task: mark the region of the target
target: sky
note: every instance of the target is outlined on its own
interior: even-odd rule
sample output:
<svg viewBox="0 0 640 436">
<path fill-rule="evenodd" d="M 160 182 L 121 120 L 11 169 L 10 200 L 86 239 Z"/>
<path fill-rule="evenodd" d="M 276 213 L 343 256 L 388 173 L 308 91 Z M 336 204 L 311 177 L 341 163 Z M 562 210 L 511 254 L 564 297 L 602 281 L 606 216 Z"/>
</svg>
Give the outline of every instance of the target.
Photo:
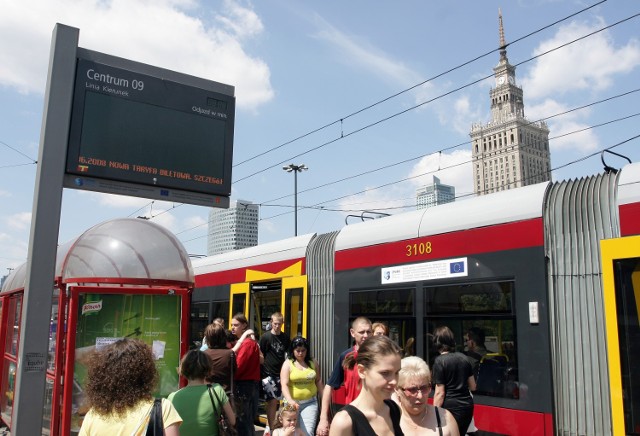
<svg viewBox="0 0 640 436">
<path fill-rule="evenodd" d="M 499 62 L 498 10 L 502 12 L 508 59 L 516 68 L 516 83 L 524 89 L 525 116 L 532 121 L 546 119 L 549 129 L 553 181 L 589 176 L 603 171 L 600 152 L 607 147 L 635 162 L 640 160 L 640 4 L 631 1 L 473 0 L 387 2 L 358 0 L 347 1 L 121 0 L 0 0 L 0 247 L 0 276 L 26 261 L 51 37 L 56 22 L 79 28 L 79 46 L 235 86 L 236 108 L 231 201 L 247 200 L 260 204 L 259 243 L 264 243 L 294 236 L 294 176 L 281 168 L 290 163 L 307 165 L 310 169 L 298 175 L 298 234 L 330 232 L 362 220 L 358 217 L 402 213 L 415 209 L 415 190 L 439 177 L 442 183 L 455 186 L 459 202 L 473 192 L 469 134 L 472 124 L 490 122 L 489 91 L 495 84 L 492 70 Z M 115 218 L 144 216 L 174 232 L 191 255 L 206 255 L 208 208 L 67 189 L 63 193 L 59 241 L 66 242 L 98 223 Z M 627 160 L 608 154 L 606 163 L 621 168 Z"/>
</svg>

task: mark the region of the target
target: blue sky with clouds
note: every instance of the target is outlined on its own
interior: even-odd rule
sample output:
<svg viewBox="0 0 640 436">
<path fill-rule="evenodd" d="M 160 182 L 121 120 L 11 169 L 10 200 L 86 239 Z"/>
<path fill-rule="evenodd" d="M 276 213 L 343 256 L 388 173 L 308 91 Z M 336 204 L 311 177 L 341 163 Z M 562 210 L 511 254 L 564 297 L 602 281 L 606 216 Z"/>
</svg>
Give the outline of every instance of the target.
<svg viewBox="0 0 640 436">
<path fill-rule="evenodd" d="M 639 135 L 640 97 L 640 7 L 637 2 L 608 0 L 569 19 L 564 18 L 598 2 L 548 0 L 481 1 L 315 1 L 80 0 L 0 0 L 0 245 L 0 276 L 26 260 L 34 183 L 51 34 L 56 22 L 80 28 L 80 46 L 233 85 L 237 96 L 232 200 L 241 199 L 260 203 L 260 242 L 267 242 L 293 236 L 293 177 L 280 169 L 286 163 L 306 164 L 310 170 L 298 176 L 299 234 L 331 231 L 343 227 L 346 215 L 372 209 L 396 214 L 412 209 L 416 188 L 430 181 L 434 174 L 462 195 L 472 192 L 469 135 L 471 124 L 489 122 L 489 92 L 494 83 L 491 70 L 498 62 L 498 8 L 502 10 L 510 64 L 517 65 L 517 82 L 524 89 L 525 114 L 531 121 L 548 117 L 554 180 L 587 176 L 602 171 L 600 156 L 580 159 Z M 64 190 L 59 240 L 64 243 L 93 225 L 111 218 L 146 215 L 176 233 L 191 254 L 205 254 L 207 208 L 71 190 Z M 635 161 L 640 160 L 640 142 L 636 138 L 613 149 Z M 619 159 L 608 158 L 614 166 L 625 163 Z"/>
</svg>

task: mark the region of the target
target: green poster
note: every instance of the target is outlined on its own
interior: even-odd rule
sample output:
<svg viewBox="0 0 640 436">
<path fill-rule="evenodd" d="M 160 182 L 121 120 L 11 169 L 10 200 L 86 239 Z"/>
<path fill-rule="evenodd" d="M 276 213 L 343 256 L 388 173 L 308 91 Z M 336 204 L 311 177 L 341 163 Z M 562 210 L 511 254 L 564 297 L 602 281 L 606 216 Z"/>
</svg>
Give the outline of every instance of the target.
<svg viewBox="0 0 640 436">
<path fill-rule="evenodd" d="M 86 375 L 85 358 L 94 351 L 125 337 L 138 339 L 150 345 L 153 350 L 159 375 L 159 382 L 154 396 L 165 396 L 178 389 L 179 380 L 177 371 L 180 355 L 180 309 L 181 297 L 173 295 L 90 294 L 80 294 L 78 308 L 78 319 L 76 329 L 76 343 L 71 431 L 78 431 L 84 414 L 88 411 L 83 393 Z"/>
</svg>

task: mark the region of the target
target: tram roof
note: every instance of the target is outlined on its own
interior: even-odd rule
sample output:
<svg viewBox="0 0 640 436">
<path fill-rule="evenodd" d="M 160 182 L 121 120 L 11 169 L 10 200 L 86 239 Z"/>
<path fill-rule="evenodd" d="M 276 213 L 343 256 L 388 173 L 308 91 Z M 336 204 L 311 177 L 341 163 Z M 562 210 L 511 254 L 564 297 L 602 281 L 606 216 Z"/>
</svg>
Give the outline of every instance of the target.
<svg viewBox="0 0 640 436">
<path fill-rule="evenodd" d="M 168 229 L 147 220 L 128 218 L 111 220 L 97 225 L 84 232 L 72 245 L 62 265 L 62 280 L 67 283 L 76 281 L 89 282 L 94 278 L 98 282 L 104 279 L 135 279 L 158 281 L 182 282 L 186 284 L 192 284 L 194 280 L 193 271 L 189 257 L 181 242 Z"/>
<path fill-rule="evenodd" d="M 400 214 L 347 226 L 338 235 L 336 241 L 336 251 L 416 238 L 505 223 L 542 217 L 543 201 L 549 182 L 542 183 L 453 202 L 407 213 Z"/>
<path fill-rule="evenodd" d="M 640 163 L 628 164 L 622 169 L 618 183 L 618 205 L 640 202 Z"/>
<path fill-rule="evenodd" d="M 258 264 L 266 264 L 281 261 L 305 257 L 307 246 L 316 233 L 312 233 L 282 240 L 271 242 L 248 248 L 236 250 L 221 254 L 193 260 L 193 267 L 196 275 L 244 267 Z"/>
</svg>

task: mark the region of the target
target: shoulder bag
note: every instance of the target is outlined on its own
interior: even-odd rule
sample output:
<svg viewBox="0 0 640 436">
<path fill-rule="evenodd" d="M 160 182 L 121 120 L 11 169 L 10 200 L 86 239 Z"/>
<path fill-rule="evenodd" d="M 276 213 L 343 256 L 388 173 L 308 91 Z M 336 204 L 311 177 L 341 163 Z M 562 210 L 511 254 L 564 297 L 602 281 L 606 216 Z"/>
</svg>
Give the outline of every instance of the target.
<svg viewBox="0 0 640 436">
<path fill-rule="evenodd" d="M 230 391 L 228 397 L 229 397 L 229 401 L 236 416 L 238 415 L 236 406 L 235 401 L 235 387 L 234 372 L 234 368 L 236 365 L 236 359 L 235 352 L 232 350 L 230 354 L 230 387 L 229 385 Z"/>
<path fill-rule="evenodd" d="M 164 435 L 164 431 L 162 409 L 162 398 L 156 398 L 152 407 L 150 414 L 149 422 L 147 428 L 146 432 L 146 436 L 160 436 Z"/>
<path fill-rule="evenodd" d="M 230 424 L 228 418 L 225 414 L 221 402 L 213 388 L 211 384 L 207 384 L 208 391 L 211 401 L 214 413 L 214 416 L 217 416 L 218 434 L 221 436 L 237 436 L 238 434 L 237 430 Z M 219 408 L 216 407 L 214 400 L 214 395 L 219 405 Z"/>
</svg>

